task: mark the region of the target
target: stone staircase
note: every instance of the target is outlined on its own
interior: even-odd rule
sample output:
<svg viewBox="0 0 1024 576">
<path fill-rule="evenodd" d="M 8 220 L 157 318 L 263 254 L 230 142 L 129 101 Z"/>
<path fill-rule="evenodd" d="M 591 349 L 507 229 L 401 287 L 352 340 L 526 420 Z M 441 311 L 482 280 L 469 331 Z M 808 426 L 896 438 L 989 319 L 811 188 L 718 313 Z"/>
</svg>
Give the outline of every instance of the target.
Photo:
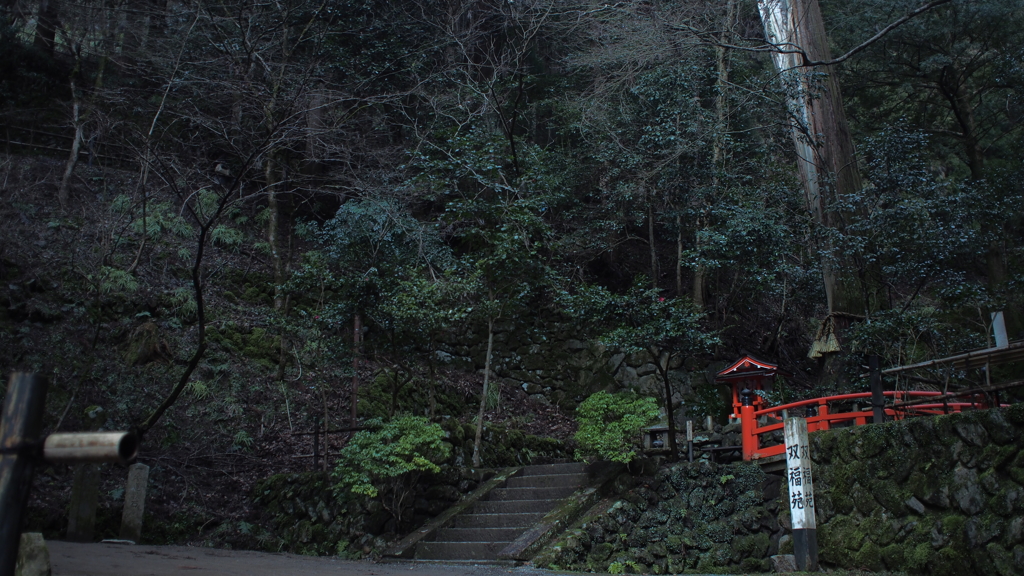
<svg viewBox="0 0 1024 576">
<path fill-rule="evenodd" d="M 493 489 L 485 499 L 477 502 L 465 512 L 454 517 L 451 527 L 439 529 L 431 541 L 420 541 L 416 548 L 415 558 L 423 560 L 496 560 L 498 553 L 542 518 L 560 502 L 586 483 L 588 477 L 583 463 L 563 463 L 523 467 L 520 473 L 506 481 L 504 487 Z"/>
</svg>

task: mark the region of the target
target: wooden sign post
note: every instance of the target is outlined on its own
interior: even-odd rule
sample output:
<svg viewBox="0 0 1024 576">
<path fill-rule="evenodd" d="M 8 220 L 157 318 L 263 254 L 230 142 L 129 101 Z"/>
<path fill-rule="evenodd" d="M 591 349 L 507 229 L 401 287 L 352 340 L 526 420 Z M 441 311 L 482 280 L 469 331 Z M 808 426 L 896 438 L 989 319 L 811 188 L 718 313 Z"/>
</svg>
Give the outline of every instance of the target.
<svg viewBox="0 0 1024 576">
<path fill-rule="evenodd" d="M 818 571 L 818 554 L 816 536 L 816 526 L 813 487 L 807 423 L 804 418 L 793 417 L 785 420 L 784 430 L 787 460 L 787 481 L 789 489 L 789 500 L 792 524 L 794 548 L 796 564 L 799 571 Z"/>
<path fill-rule="evenodd" d="M 32 479 L 35 459 L 33 454 L 42 429 L 48 383 L 46 379 L 32 374 L 15 372 L 10 376 L 0 418 L 0 576 L 14 575 L 21 535 L 22 521 Z"/>
</svg>

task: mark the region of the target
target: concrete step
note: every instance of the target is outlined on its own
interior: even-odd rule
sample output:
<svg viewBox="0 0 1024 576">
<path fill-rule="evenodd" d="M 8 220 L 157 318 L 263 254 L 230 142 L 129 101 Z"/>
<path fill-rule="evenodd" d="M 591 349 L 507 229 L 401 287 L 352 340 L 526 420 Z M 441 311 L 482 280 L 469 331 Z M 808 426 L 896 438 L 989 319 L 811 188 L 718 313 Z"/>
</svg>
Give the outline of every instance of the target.
<svg viewBox="0 0 1024 576">
<path fill-rule="evenodd" d="M 501 550 L 531 527 L 563 500 L 589 480 L 584 463 L 555 463 L 551 464 L 524 467 L 519 475 L 508 480 L 504 487 L 492 490 L 486 500 L 476 502 L 470 510 L 456 516 L 450 527 L 439 530 L 430 542 L 421 541 L 417 544 L 415 558 L 422 560 L 455 561 L 494 561 Z"/>
<path fill-rule="evenodd" d="M 498 500 L 477 502 L 473 507 L 472 512 L 476 514 L 497 514 L 520 513 L 547 513 L 557 504 L 559 500 L 524 500 L 506 501 Z"/>
<path fill-rule="evenodd" d="M 576 491 L 576 486 L 567 486 L 565 487 L 541 488 L 503 488 L 493 490 L 488 496 L 488 500 L 495 501 L 549 500 L 564 499 Z"/>
<path fill-rule="evenodd" d="M 577 474 L 584 473 L 586 465 L 583 463 L 566 463 L 526 466 L 517 477 L 523 476 L 540 475 L 565 474 Z"/>
<path fill-rule="evenodd" d="M 524 527 L 474 527 L 472 528 L 448 528 L 440 530 L 434 538 L 435 541 L 454 542 L 486 542 L 509 541 L 514 540 L 527 529 Z"/>
<path fill-rule="evenodd" d="M 508 545 L 510 542 L 422 542 L 418 544 L 415 557 L 419 559 L 473 560 L 478 559 L 484 560 L 496 559 L 499 552 Z"/>
<path fill-rule="evenodd" d="M 470 528 L 479 527 L 486 528 L 491 527 L 495 528 L 510 527 L 526 528 L 532 526 L 544 516 L 543 512 L 536 513 L 495 513 L 473 514 L 461 514 L 455 517 L 455 528 Z"/>
<path fill-rule="evenodd" d="M 564 487 L 569 486 L 576 487 L 585 483 L 588 479 L 588 475 L 584 473 L 573 473 L 571 474 L 553 474 L 520 476 L 514 477 L 508 480 L 506 484 L 508 488 L 530 487 L 535 488 L 541 488 Z"/>
</svg>

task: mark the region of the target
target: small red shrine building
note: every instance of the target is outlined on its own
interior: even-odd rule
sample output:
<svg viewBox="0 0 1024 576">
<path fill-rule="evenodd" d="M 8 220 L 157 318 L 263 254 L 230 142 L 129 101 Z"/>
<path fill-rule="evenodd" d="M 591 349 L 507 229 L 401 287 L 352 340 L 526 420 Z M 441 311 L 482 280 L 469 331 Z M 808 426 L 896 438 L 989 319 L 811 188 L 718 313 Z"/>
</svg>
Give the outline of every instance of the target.
<svg viewBox="0 0 1024 576">
<path fill-rule="evenodd" d="M 732 411 L 730 415 L 730 421 L 739 421 L 742 405 L 740 392 L 745 388 L 754 391 L 761 391 L 770 392 L 776 375 L 790 376 L 792 375 L 778 369 L 778 365 L 762 361 L 747 355 L 717 373 L 715 379 L 716 383 L 730 384 L 731 388 L 732 404 Z M 763 408 L 764 400 L 761 396 L 754 394 L 752 399 L 754 407 Z"/>
</svg>

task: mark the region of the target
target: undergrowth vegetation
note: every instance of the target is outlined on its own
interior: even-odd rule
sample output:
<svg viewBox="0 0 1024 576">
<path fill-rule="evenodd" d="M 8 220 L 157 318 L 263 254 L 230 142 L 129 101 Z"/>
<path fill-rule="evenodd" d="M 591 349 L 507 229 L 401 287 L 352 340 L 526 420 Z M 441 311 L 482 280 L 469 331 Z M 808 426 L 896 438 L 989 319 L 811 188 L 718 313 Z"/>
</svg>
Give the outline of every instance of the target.
<svg viewBox="0 0 1024 576">
<path fill-rule="evenodd" d="M 251 488 L 271 475 L 326 474 L 347 457 L 367 467 L 349 486 L 384 495 L 391 481 L 410 482 L 450 446 L 449 466 L 483 468 L 570 456 L 579 413 L 581 454 L 630 459 L 632 435 L 662 409 L 670 433 L 686 416 L 719 416 L 725 410 L 712 374 L 746 353 L 777 363 L 789 375 L 770 402 L 867 389 L 864 354 L 892 367 L 986 346 L 1000 309 L 1011 340 L 1023 336 L 1024 128 L 1022 11 L 1010 0 L 938 2 L 876 43 L 864 41 L 918 4 L 911 1 L 819 2 L 834 50 L 863 49 L 834 66 L 805 63 L 780 75 L 820 90 L 803 94 L 813 105 L 831 97 L 846 116 L 823 132 L 794 124 L 792 84 L 782 85 L 756 4 L 740 2 L 455 2 L 442 11 L 426 1 L 270 2 L 157 3 L 141 12 L 123 3 L 7 2 L 0 12 L 0 371 L 32 371 L 50 378 L 45 431 L 84 429 L 87 406 L 105 409 L 108 429 L 133 429 L 143 436 L 141 460 L 152 466 L 149 540 L 250 546 L 261 534 Z M 65 530 L 71 468 L 45 466 L 33 490 L 31 526 L 53 536 Z M 431 449 L 404 462 L 414 468 L 393 476 L 380 466 L 401 441 L 363 444 L 372 418 L 377 435 L 400 425 Z M 895 386 L 959 387 L 1018 377 L 1021 368 L 1000 366 L 987 372 L 931 370 Z M 848 139 L 850 159 L 839 168 L 821 160 L 814 184 L 793 145 L 830 150 L 828 133 Z M 104 469 L 100 518 L 116 519 L 124 470 Z M 367 554 L 380 534 L 363 533 L 344 553 Z M 379 532 L 412 529 L 398 510 L 395 523 L 373 522 Z M 838 169 L 857 175 L 858 187 L 841 186 Z M 309 551 L 337 551 L 321 541 Z"/>
</svg>

